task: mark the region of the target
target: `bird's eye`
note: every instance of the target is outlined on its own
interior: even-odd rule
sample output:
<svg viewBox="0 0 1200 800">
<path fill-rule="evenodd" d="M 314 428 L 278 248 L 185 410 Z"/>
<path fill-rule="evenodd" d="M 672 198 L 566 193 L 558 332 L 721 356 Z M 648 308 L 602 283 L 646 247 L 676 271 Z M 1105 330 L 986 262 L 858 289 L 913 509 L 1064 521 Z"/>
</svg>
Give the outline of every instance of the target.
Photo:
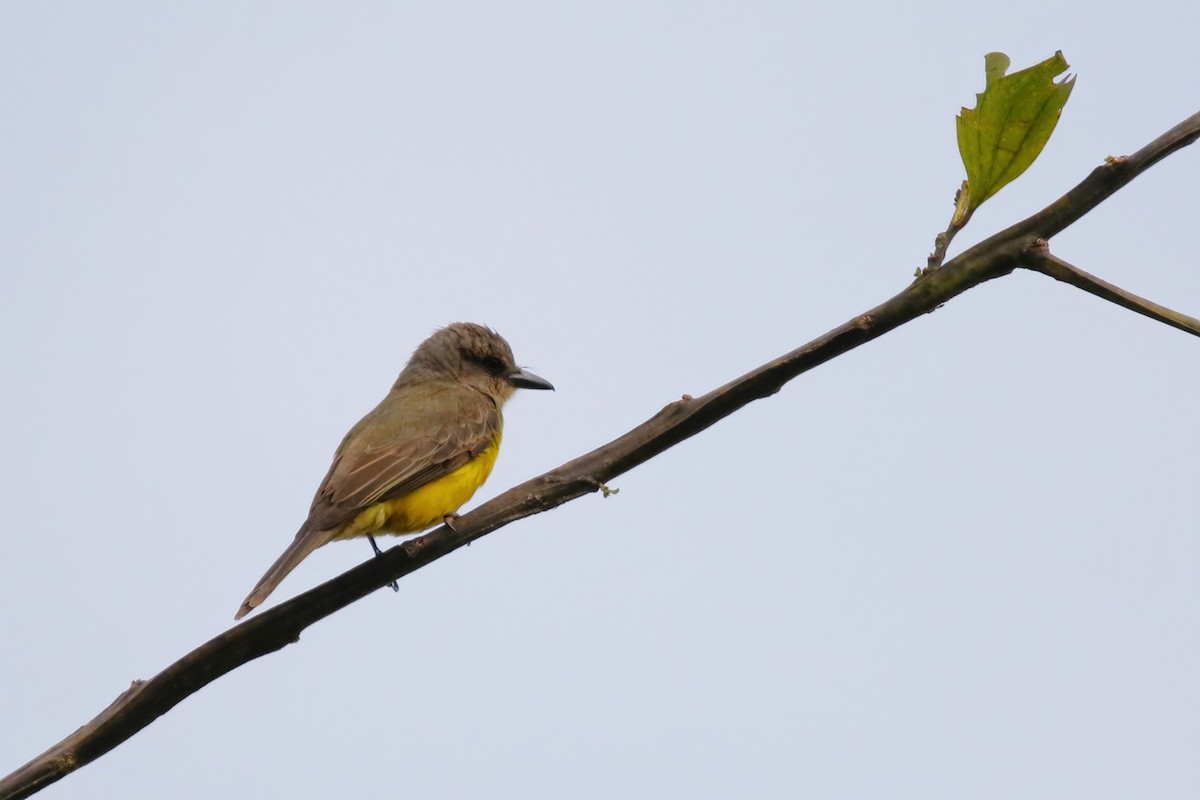
<svg viewBox="0 0 1200 800">
<path fill-rule="evenodd" d="M 485 370 L 494 375 L 499 375 L 505 372 L 506 368 L 505 362 L 500 358 L 493 356 L 486 356 L 479 360 L 479 362 Z"/>
</svg>

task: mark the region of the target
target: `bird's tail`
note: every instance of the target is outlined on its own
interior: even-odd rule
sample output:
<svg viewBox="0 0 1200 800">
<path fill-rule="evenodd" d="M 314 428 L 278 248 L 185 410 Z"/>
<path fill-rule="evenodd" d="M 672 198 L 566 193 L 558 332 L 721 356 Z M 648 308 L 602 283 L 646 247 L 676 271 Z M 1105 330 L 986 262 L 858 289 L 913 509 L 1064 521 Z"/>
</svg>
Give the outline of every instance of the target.
<svg viewBox="0 0 1200 800">
<path fill-rule="evenodd" d="M 244 601 L 235 615 L 235 620 L 240 619 L 263 602 L 278 585 L 300 562 L 317 548 L 330 540 L 332 532 L 311 530 L 305 526 L 300 529 L 292 543 L 267 571 Z"/>
</svg>

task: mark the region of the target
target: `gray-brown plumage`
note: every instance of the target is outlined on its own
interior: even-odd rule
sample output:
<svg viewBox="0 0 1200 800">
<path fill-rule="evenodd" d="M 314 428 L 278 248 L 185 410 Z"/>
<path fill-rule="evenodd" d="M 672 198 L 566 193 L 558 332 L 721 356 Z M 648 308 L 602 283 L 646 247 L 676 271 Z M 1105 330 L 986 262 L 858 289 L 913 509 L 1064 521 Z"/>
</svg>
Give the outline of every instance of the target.
<svg viewBox="0 0 1200 800">
<path fill-rule="evenodd" d="M 517 367 L 508 343 L 493 330 L 471 323 L 455 323 L 437 331 L 417 348 L 386 397 L 346 434 L 312 502 L 309 514 L 291 544 L 253 589 L 236 614 L 237 620 L 261 603 L 310 552 L 332 540 L 383 533 L 412 534 L 436 525 L 466 502 L 491 471 L 499 446 L 502 430 L 501 407 L 517 388 L 553 389 L 548 382 Z"/>
</svg>

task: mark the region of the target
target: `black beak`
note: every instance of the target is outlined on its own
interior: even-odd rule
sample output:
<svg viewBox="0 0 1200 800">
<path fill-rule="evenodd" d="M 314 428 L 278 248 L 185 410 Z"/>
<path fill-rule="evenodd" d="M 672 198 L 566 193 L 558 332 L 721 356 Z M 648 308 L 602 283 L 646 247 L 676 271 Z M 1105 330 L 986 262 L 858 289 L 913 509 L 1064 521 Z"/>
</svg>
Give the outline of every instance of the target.
<svg viewBox="0 0 1200 800">
<path fill-rule="evenodd" d="M 517 388 L 548 390 L 554 390 L 553 384 L 534 374 L 522 369 L 518 369 L 514 372 L 508 375 L 508 379 L 509 383 Z"/>
</svg>

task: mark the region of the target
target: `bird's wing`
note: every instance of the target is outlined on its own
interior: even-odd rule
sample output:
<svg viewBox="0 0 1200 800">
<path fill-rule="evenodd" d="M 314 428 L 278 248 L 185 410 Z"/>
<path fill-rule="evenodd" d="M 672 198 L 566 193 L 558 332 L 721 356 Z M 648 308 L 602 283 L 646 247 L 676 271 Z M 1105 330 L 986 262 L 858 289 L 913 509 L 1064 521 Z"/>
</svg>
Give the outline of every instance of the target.
<svg viewBox="0 0 1200 800">
<path fill-rule="evenodd" d="M 466 387 L 447 387 L 432 391 L 426 386 L 419 392 L 394 391 L 349 432 L 339 447 L 331 467 L 314 498 L 309 516 L 291 543 L 253 589 L 236 614 L 237 620 L 262 603 L 280 582 L 312 551 L 329 541 L 337 529 L 374 504 L 397 497 L 449 473 L 480 454 L 495 442 L 501 426 L 500 410 L 493 399 Z"/>
<path fill-rule="evenodd" d="M 354 427 L 340 446 L 329 472 L 315 495 L 305 528 L 311 531 L 326 531 L 343 525 L 374 504 L 400 496 L 453 471 L 477 456 L 493 444 L 501 426 L 499 410 L 492 399 L 474 390 L 459 387 L 413 395 L 394 394 Z"/>
</svg>

